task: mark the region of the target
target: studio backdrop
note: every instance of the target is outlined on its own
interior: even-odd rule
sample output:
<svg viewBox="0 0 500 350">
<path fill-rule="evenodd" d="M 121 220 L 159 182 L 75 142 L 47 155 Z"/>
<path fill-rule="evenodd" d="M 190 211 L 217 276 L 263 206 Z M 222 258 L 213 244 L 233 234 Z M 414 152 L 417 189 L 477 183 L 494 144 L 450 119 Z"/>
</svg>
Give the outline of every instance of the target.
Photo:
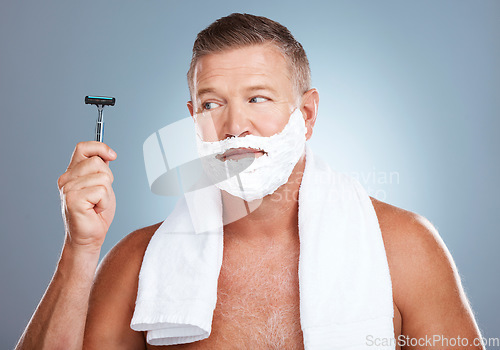
<svg viewBox="0 0 500 350">
<path fill-rule="evenodd" d="M 495 0 L 382 1 L 172 1 L 6 1 L 0 7 L 0 201 L 0 348 L 13 348 L 47 287 L 58 260 L 64 236 L 56 179 L 65 171 L 77 141 L 93 140 L 97 109 L 84 103 L 85 95 L 115 96 L 116 106 L 105 108 L 105 140 L 119 155 L 112 165 L 118 209 L 102 250 L 102 257 L 123 237 L 134 230 L 166 219 L 178 197 L 153 194 L 146 170 L 143 148 L 149 136 L 190 116 L 185 104 L 189 99 L 186 77 L 195 35 L 216 19 L 236 11 L 266 16 L 287 26 L 307 51 L 312 71 L 312 81 L 320 95 L 319 115 L 309 146 L 334 169 L 357 177 L 373 197 L 423 215 L 436 226 L 454 258 L 484 337 L 500 337 L 500 305 L 498 301 L 500 266 L 497 255 L 500 244 L 500 232 L 497 220 L 499 208 L 500 131 L 500 2 Z M 175 149 L 184 150 L 183 138 L 170 138 L 166 146 L 174 165 Z"/>
</svg>

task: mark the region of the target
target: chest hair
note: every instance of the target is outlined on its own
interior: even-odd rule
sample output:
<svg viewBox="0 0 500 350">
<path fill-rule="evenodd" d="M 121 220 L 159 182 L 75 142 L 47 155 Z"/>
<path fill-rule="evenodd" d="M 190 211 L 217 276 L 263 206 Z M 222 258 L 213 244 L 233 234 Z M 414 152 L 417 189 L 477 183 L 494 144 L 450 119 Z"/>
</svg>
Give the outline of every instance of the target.
<svg viewBox="0 0 500 350">
<path fill-rule="evenodd" d="M 263 249 L 254 250 L 250 249 L 246 250 L 238 242 L 234 246 L 226 247 L 219 279 L 217 304 L 214 314 L 213 331 L 214 335 L 221 337 L 224 343 L 233 344 L 235 349 L 259 348 L 264 349 L 303 349 L 302 333 L 300 324 L 298 272 L 298 264 L 299 250 L 297 244 L 283 246 L 276 244 L 271 244 Z"/>
</svg>

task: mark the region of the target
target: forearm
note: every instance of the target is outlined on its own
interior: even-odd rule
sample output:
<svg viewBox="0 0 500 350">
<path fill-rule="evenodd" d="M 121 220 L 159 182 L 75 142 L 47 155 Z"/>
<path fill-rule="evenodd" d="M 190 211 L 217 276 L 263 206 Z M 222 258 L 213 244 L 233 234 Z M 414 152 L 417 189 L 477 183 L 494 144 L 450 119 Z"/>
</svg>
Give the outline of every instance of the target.
<svg viewBox="0 0 500 350">
<path fill-rule="evenodd" d="M 82 346 L 90 292 L 99 258 L 99 251 L 79 251 L 65 243 L 62 253 L 52 280 L 21 338 L 15 350 L 48 349 L 81 349 Z"/>
</svg>

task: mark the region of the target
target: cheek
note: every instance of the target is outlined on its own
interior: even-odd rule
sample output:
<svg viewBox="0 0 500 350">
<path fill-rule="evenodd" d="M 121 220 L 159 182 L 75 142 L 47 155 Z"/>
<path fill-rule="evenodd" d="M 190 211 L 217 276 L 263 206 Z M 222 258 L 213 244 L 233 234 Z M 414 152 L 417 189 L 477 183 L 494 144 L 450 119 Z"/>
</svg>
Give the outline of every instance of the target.
<svg viewBox="0 0 500 350">
<path fill-rule="evenodd" d="M 290 113 L 288 104 L 279 105 L 273 104 L 266 107 L 264 103 L 260 106 L 253 107 L 253 115 L 251 119 L 256 134 L 259 136 L 269 137 L 282 131 L 285 126 L 289 121 Z"/>
<path fill-rule="evenodd" d="M 196 126 L 196 131 L 203 141 L 212 142 L 220 140 L 219 136 L 220 124 L 215 117 L 211 113 L 205 112 L 206 113 L 195 114 L 194 118 Z"/>
<path fill-rule="evenodd" d="M 260 136 L 268 137 L 278 133 L 282 131 L 288 121 L 288 117 L 281 115 L 270 115 L 270 116 L 258 118 L 254 123 L 256 131 L 259 137 Z"/>
</svg>

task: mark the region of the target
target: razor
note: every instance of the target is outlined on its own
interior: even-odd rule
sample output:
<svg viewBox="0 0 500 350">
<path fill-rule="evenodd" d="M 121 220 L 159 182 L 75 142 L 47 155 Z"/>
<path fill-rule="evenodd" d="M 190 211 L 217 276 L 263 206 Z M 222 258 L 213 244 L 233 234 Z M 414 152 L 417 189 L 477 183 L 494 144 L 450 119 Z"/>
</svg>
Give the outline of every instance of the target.
<svg viewBox="0 0 500 350">
<path fill-rule="evenodd" d="M 98 112 L 98 116 L 96 124 L 95 135 L 95 141 L 103 142 L 104 125 L 103 116 L 103 112 L 104 106 L 115 106 L 115 97 L 95 96 L 85 96 L 85 104 L 92 104 L 97 106 Z"/>
</svg>

